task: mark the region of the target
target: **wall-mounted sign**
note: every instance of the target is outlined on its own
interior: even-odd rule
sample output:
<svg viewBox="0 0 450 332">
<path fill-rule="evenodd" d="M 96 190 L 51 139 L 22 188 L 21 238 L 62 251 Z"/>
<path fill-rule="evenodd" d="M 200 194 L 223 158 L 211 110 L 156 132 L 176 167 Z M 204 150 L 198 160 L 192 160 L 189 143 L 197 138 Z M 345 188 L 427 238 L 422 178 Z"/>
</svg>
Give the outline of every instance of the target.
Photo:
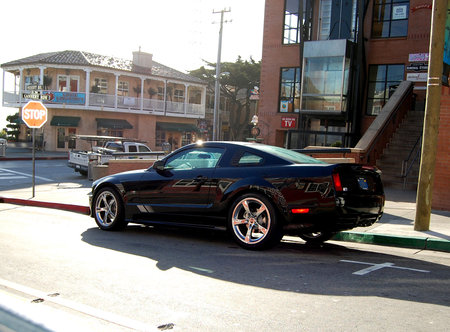
<svg viewBox="0 0 450 332">
<path fill-rule="evenodd" d="M 429 53 L 417 53 L 413 54 L 409 54 L 409 62 L 428 62 L 429 60 Z"/>
<path fill-rule="evenodd" d="M 418 82 L 427 82 L 427 73 L 407 73 L 407 81 Z"/>
<path fill-rule="evenodd" d="M 409 71 L 427 71 L 428 69 L 428 64 L 424 63 L 411 63 L 405 68 Z"/>
<path fill-rule="evenodd" d="M 281 120 L 281 127 L 284 128 L 296 128 L 296 117 L 282 117 Z"/>
<path fill-rule="evenodd" d="M 69 92 L 50 92 L 45 94 L 49 96 L 49 102 L 54 103 L 69 104 L 84 105 L 86 101 L 85 97 L 85 93 Z"/>
<path fill-rule="evenodd" d="M 423 9 L 432 9 L 432 4 L 422 4 L 411 8 L 411 12 L 413 13 L 418 10 Z"/>
</svg>

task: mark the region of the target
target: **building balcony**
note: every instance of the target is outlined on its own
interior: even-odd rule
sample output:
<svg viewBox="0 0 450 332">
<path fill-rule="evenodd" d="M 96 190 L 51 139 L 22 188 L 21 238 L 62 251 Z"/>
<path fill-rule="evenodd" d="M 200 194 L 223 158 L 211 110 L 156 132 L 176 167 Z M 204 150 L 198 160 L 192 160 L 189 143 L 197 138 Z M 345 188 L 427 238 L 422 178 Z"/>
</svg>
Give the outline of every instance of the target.
<svg viewBox="0 0 450 332">
<path fill-rule="evenodd" d="M 75 92 L 65 92 L 45 90 L 40 92 L 45 97 L 41 100 L 48 108 L 83 109 L 97 111 L 106 111 L 128 113 L 151 114 L 165 116 L 169 116 L 191 118 L 205 118 L 205 105 L 182 102 L 167 101 L 156 99 L 149 99 L 138 97 L 130 97 L 95 93 Z M 25 105 L 30 99 L 23 98 L 18 92 L 11 92 L 3 91 L 3 107 L 15 107 L 19 108 Z M 23 94 L 31 93 L 34 91 L 29 91 L 23 90 Z"/>
</svg>

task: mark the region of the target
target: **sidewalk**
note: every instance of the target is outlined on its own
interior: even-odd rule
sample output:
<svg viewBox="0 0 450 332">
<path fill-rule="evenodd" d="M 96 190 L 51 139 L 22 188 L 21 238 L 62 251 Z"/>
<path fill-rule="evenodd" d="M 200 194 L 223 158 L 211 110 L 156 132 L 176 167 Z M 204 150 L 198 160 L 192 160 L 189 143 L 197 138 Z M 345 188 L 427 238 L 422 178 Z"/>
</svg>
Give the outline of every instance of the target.
<svg viewBox="0 0 450 332">
<path fill-rule="evenodd" d="M 450 211 L 432 211 L 429 231 L 414 231 L 414 224 L 416 208 L 414 191 L 405 191 L 385 188 L 386 196 L 386 202 L 383 216 L 379 222 L 369 227 L 356 228 L 350 231 L 341 232 L 335 236 L 333 240 L 355 242 L 411 248 L 435 250 L 450 252 Z M 0 201 L 16 204 L 41 206 L 42 207 L 63 209 L 80 213 L 88 213 L 88 194 L 90 189 L 75 183 L 56 183 L 35 186 L 35 197 L 31 200 L 31 188 L 4 191 L 0 191 Z M 23 160 L 17 158 L 31 158 L 31 152 L 20 148 L 15 151 L 8 149 L 6 158 L 0 156 L 0 167 L 2 160 Z M 67 153 L 38 151 L 35 155 L 45 159 L 67 159 Z"/>
<path fill-rule="evenodd" d="M 32 148 L 17 147 L 13 146 L 8 146 L 5 156 L 3 157 L 0 156 L 0 162 L 4 161 L 23 160 L 32 160 Z M 35 159 L 38 160 L 61 159 L 68 159 L 68 152 L 54 152 L 35 150 Z"/>
</svg>

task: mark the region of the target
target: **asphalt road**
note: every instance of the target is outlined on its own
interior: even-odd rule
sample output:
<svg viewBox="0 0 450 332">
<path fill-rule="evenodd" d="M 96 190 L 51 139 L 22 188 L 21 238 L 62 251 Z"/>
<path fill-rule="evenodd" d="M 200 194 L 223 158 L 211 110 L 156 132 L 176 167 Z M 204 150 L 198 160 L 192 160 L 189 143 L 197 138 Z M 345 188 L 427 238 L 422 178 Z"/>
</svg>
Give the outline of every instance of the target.
<svg viewBox="0 0 450 332">
<path fill-rule="evenodd" d="M 81 175 L 67 166 L 67 161 L 63 160 L 35 160 L 35 185 L 44 184 L 66 182 L 72 182 L 77 183 L 83 186 L 90 187 L 91 181 L 87 180 L 87 177 Z M 32 183 L 32 177 L 33 163 L 29 160 L 25 160 L 21 161 L 0 161 L 0 192 L 13 189 L 26 188 L 31 187 Z"/>
<path fill-rule="evenodd" d="M 131 226 L 124 232 L 105 232 L 98 229 L 92 219 L 87 216 L 57 210 L 0 204 L 0 296 L 16 300 L 38 310 L 51 310 L 51 316 L 39 315 L 48 323 L 63 326 L 62 330 L 119 331 L 142 330 L 158 331 L 165 327 L 177 331 L 378 331 L 382 330 L 411 331 L 447 331 L 450 321 L 450 255 L 446 253 L 334 242 L 318 247 L 311 247 L 294 238 L 285 238 L 281 245 L 269 251 L 257 252 L 243 250 L 229 240 L 224 233 L 205 231 L 192 231 Z"/>
<path fill-rule="evenodd" d="M 46 323 L 51 329 L 65 331 L 131 331 L 135 330 L 214 331 L 376 331 L 384 330 L 409 331 L 447 331 L 450 321 L 450 255 L 446 253 L 337 242 L 330 242 L 320 247 L 310 247 L 297 238 L 284 238 L 282 244 L 272 250 L 261 252 L 245 251 L 233 243 L 224 233 L 208 231 L 191 231 L 130 225 L 125 232 L 105 232 L 98 229 L 92 219 L 83 215 L 50 209 L 0 204 L 0 303 Z M 65 161 L 36 161 L 36 183 L 75 183 L 87 188 L 91 182 L 66 166 Z M 0 165 L 0 191 L 30 187 L 32 165 L 30 161 L 2 161 Z M 0 328 L 3 317 L 0 311 Z"/>
</svg>

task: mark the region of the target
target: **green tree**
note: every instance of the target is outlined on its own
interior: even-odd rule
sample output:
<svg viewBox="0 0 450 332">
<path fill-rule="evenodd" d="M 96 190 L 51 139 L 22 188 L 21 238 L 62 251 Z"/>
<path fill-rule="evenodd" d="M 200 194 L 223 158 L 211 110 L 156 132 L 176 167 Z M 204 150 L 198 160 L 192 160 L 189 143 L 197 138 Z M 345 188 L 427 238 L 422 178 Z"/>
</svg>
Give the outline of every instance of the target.
<svg viewBox="0 0 450 332">
<path fill-rule="evenodd" d="M 6 120 L 10 123 L 6 125 L 7 139 L 13 141 L 17 141 L 20 133 L 20 127 L 19 123 L 20 119 L 19 117 L 19 113 L 18 112 L 13 115 L 6 116 Z"/>
<path fill-rule="evenodd" d="M 260 79 L 261 61 L 257 62 L 251 58 L 245 61 L 239 56 L 236 62 L 225 62 L 221 64 L 221 69 L 222 75 L 220 76 L 221 96 L 227 98 L 231 104 L 230 111 L 230 135 L 232 140 L 243 140 L 251 134 L 248 132 L 250 121 L 252 116 L 251 111 L 250 91 L 256 86 L 260 86 Z M 208 92 L 214 95 L 215 77 L 215 63 L 210 63 L 206 62 L 207 68 L 203 66 L 198 69 L 189 72 L 190 75 L 200 78 L 208 82 Z"/>
<path fill-rule="evenodd" d="M 0 131 L 0 138 L 2 138 L 7 139 L 7 135 L 6 128 L 5 128 L 1 130 Z"/>
</svg>

